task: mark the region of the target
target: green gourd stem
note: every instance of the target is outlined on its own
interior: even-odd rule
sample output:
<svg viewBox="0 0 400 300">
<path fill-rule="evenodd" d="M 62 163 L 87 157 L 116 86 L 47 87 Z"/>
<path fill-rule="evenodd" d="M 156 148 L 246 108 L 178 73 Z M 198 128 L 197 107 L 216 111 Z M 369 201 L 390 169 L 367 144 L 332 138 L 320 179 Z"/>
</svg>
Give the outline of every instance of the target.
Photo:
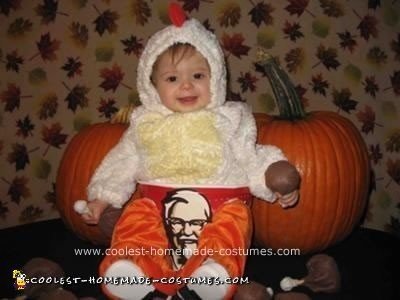
<svg viewBox="0 0 400 300">
<path fill-rule="evenodd" d="M 288 76 L 286 72 L 280 68 L 274 58 L 270 57 L 265 61 L 264 60 L 263 66 L 273 90 L 279 110 L 280 116 L 284 119 L 294 120 L 299 119 L 303 119 L 306 115 L 295 87 Z"/>
<path fill-rule="evenodd" d="M 292 110 L 293 113 L 292 118 L 297 119 L 303 119 L 306 115 L 302 106 L 302 103 L 300 98 L 294 85 L 285 71 L 283 70 L 278 66 L 278 70 L 277 70 L 280 76 L 280 78 L 284 85 L 286 85 L 286 89 L 289 94 L 289 100 Z"/>
<path fill-rule="evenodd" d="M 264 68 L 267 74 L 267 77 L 271 85 L 273 92 L 275 96 L 279 111 L 281 116 L 286 118 L 290 116 L 291 114 L 290 109 L 291 109 L 288 98 L 283 88 L 275 69 L 272 64 L 266 64 L 265 63 Z"/>
</svg>

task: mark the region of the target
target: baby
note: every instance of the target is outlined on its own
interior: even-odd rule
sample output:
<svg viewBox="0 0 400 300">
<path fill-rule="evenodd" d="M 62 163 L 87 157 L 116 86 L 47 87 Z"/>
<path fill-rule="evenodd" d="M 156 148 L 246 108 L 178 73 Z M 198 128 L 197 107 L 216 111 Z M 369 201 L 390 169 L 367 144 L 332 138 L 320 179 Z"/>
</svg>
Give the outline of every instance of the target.
<svg viewBox="0 0 400 300">
<path fill-rule="evenodd" d="M 105 257 L 100 266 L 100 275 L 108 277 L 166 278 L 150 284 L 107 284 L 102 287 L 106 294 L 124 299 L 145 299 L 175 297 L 174 299 L 227 299 L 234 294 L 236 286 L 225 279 L 243 276 L 246 257 L 243 253 L 229 256 L 224 254 L 228 250 L 244 250 L 249 247 L 252 230 L 248 203 L 252 195 L 270 202 L 278 201 L 282 207 L 294 206 L 298 200 L 298 187 L 291 188 L 283 195 L 277 191 L 272 178 L 277 178 L 284 187 L 289 184 L 284 180 L 297 172 L 277 147 L 269 145 L 256 145 L 256 130 L 255 121 L 248 104 L 226 101 L 226 73 L 223 52 L 215 36 L 194 19 L 180 20 L 173 18 L 175 23 L 158 32 L 150 38 L 139 61 L 137 80 L 137 85 L 142 105 L 134 110 L 129 127 L 120 141 L 107 155 L 95 172 L 88 187 L 89 213 L 82 216 L 88 224 L 96 224 L 101 214 L 107 206 L 122 207 L 135 190 L 137 182 L 142 198 L 129 202 L 115 227 L 111 246 L 112 250 L 130 250 L 130 253 L 114 252 L 119 254 Z M 223 284 L 201 284 L 188 278 L 219 278 Z"/>
</svg>

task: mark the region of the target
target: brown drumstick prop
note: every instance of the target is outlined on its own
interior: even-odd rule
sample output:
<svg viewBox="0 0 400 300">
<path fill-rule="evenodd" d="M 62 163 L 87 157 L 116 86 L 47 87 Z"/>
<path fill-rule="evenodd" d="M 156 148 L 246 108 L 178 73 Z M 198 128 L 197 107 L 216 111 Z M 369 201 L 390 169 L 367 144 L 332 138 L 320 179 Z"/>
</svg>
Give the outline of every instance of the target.
<svg viewBox="0 0 400 300">
<path fill-rule="evenodd" d="M 294 279 L 290 277 L 286 277 L 281 280 L 281 289 L 285 291 L 289 291 L 295 287 L 300 285 L 305 286 L 315 292 L 334 293 L 340 290 L 340 274 L 336 263 L 334 259 L 328 255 L 322 254 L 317 254 L 310 258 L 306 265 L 308 270 L 308 275 L 301 279 Z"/>
</svg>

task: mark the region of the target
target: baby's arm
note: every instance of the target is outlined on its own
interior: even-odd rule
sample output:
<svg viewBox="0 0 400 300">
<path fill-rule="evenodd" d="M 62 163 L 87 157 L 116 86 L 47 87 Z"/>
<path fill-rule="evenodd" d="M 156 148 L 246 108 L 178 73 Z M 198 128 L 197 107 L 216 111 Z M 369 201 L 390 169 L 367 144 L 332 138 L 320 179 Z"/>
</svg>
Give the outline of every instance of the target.
<svg viewBox="0 0 400 300">
<path fill-rule="evenodd" d="M 107 206 L 111 205 L 117 208 L 121 208 L 126 201 L 128 201 L 136 186 L 136 177 L 138 165 L 138 157 L 134 141 L 134 131 L 132 125 L 126 131 L 119 142 L 105 157 L 94 173 L 87 188 L 89 213 L 82 214 L 83 219 L 89 224 L 97 224 L 100 216 Z"/>
<path fill-rule="evenodd" d="M 232 140 L 234 154 L 239 163 L 248 174 L 250 191 L 257 197 L 273 203 L 277 198 L 279 202 L 283 207 L 293 206 L 297 201 L 298 197 L 298 191 L 299 175 L 295 167 L 289 163 L 283 153 L 278 147 L 271 145 L 260 145 L 256 144 L 256 140 L 257 136 L 255 120 L 249 107 L 243 104 L 235 103 L 234 105 L 241 109 L 241 114 L 239 126 Z M 293 186 L 289 186 L 288 180 L 293 182 Z M 276 180 L 280 181 L 280 186 L 276 185 Z M 277 175 L 277 169 L 281 171 Z M 280 165 L 280 169 L 275 167 Z M 296 179 L 294 181 L 289 178 Z"/>
</svg>

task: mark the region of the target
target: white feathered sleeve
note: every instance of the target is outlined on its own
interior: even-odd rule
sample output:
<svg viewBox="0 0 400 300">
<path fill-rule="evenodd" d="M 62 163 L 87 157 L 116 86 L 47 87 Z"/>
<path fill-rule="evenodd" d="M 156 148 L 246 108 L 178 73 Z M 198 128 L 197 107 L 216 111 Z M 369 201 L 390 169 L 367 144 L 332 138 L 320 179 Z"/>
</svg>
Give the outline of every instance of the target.
<svg viewBox="0 0 400 300">
<path fill-rule="evenodd" d="M 264 200 L 271 202 L 275 201 L 276 198 L 274 194 L 265 184 L 265 172 L 270 165 L 275 162 L 281 160 L 288 160 L 283 153 L 278 147 L 271 145 L 262 145 L 256 144 L 257 132 L 255 120 L 250 108 L 248 105 L 240 103 L 231 103 L 230 105 L 240 107 L 241 114 L 240 117 L 239 125 L 232 140 L 233 151 L 235 156 L 239 163 L 246 172 L 248 177 L 250 190 L 253 195 Z"/>
<path fill-rule="evenodd" d="M 119 142 L 105 157 L 94 173 L 87 188 L 88 200 L 90 201 L 96 199 L 104 201 L 110 204 L 114 207 L 119 208 L 130 199 L 131 194 L 135 191 L 136 183 L 135 177 L 136 178 L 138 166 L 138 155 L 136 150 L 134 132 L 134 126 L 129 126 L 121 138 Z"/>
</svg>

